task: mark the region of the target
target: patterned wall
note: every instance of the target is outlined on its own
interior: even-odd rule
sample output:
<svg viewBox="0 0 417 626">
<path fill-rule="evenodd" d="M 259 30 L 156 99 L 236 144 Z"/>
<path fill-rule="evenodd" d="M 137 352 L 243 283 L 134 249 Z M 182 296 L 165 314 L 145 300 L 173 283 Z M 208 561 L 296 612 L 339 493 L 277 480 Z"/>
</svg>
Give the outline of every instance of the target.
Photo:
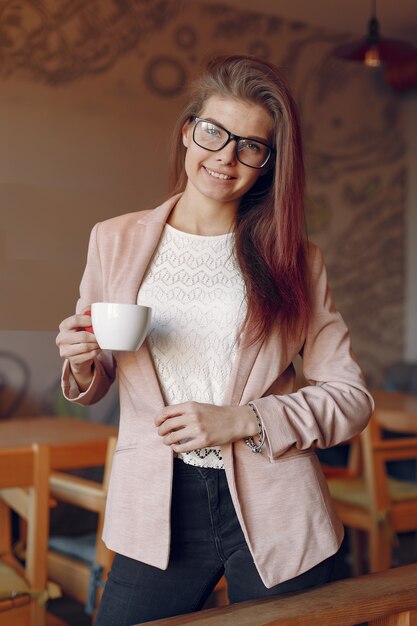
<svg viewBox="0 0 417 626">
<path fill-rule="evenodd" d="M 156 103 L 156 109 L 173 120 L 188 81 L 211 54 L 239 52 L 251 53 L 279 64 L 290 82 L 300 109 L 304 133 L 308 179 L 307 218 L 310 237 L 323 247 L 336 301 L 351 329 L 355 350 L 371 384 L 380 384 L 387 365 L 402 359 L 403 354 L 404 274 L 405 145 L 400 99 L 385 85 L 379 72 L 332 59 L 330 51 L 341 37 L 304 24 L 250 12 L 242 12 L 211 2 L 204 4 L 175 0 L 92 0 L 14 0 L 0 2 L 0 78 L 6 80 L 13 76 L 54 89 L 109 72 L 124 58 L 135 58 L 136 79 Z M 119 83 L 121 90 L 134 79 L 130 76 Z"/>
</svg>

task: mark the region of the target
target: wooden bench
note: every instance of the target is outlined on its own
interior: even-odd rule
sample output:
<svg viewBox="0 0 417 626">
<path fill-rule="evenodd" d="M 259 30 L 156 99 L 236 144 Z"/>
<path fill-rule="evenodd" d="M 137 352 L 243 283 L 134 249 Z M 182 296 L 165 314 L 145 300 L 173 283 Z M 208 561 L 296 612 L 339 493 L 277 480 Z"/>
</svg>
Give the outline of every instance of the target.
<svg viewBox="0 0 417 626">
<path fill-rule="evenodd" d="M 337 581 L 308 591 L 278 597 L 246 602 L 177 617 L 148 622 L 149 626 L 312 626 L 352 626 L 368 622 L 370 626 L 417 626 L 417 563 L 369 575 Z"/>
</svg>

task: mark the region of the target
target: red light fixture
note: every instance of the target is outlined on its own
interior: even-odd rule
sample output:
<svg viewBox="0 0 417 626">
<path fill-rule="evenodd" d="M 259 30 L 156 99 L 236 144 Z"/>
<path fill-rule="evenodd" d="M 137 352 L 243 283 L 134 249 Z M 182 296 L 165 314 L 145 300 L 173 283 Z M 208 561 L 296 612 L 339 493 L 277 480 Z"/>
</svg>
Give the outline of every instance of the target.
<svg viewBox="0 0 417 626">
<path fill-rule="evenodd" d="M 394 39 L 390 39 L 381 37 L 379 29 L 379 23 L 376 14 L 376 0 L 372 0 L 372 14 L 368 24 L 368 32 L 366 38 L 350 42 L 339 46 L 333 50 L 333 55 L 344 60 L 363 63 L 369 67 L 378 67 L 382 65 L 397 65 L 410 59 L 417 55 L 417 49 L 411 44 Z"/>
</svg>

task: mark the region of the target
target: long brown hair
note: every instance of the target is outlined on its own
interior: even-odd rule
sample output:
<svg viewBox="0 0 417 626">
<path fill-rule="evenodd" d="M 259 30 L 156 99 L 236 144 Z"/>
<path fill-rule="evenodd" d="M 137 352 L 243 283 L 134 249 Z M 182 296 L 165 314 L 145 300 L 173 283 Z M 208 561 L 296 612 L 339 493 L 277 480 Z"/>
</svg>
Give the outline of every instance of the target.
<svg viewBox="0 0 417 626">
<path fill-rule="evenodd" d="M 303 201 L 305 180 L 299 121 L 294 101 L 277 68 L 270 63 L 245 55 L 217 57 L 210 61 L 206 69 L 191 86 L 189 102 L 179 119 L 175 130 L 171 166 L 171 195 L 185 190 L 187 179 L 184 166 L 185 150 L 182 140 L 183 125 L 194 116 L 200 114 L 207 99 L 213 96 L 236 99 L 263 106 L 271 117 L 273 130 L 274 160 L 242 199 L 237 213 L 235 227 L 235 244 L 237 257 L 245 282 L 247 298 L 247 313 L 244 325 L 248 326 L 250 342 L 264 338 L 279 323 L 280 331 L 290 337 L 306 328 L 309 316 L 309 303 L 306 274 Z"/>
</svg>

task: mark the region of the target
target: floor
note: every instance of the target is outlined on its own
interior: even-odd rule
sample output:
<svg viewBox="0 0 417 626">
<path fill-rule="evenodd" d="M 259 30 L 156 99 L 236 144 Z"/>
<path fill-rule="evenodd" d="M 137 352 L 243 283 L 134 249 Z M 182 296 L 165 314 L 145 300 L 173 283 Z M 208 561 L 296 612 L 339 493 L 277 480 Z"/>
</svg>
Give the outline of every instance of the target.
<svg viewBox="0 0 417 626">
<path fill-rule="evenodd" d="M 68 622 L 63 621 L 62 619 L 51 613 L 47 613 L 46 618 L 46 622 L 45 626 L 67 626 Z"/>
<path fill-rule="evenodd" d="M 50 601 L 47 608 L 47 615 L 46 626 L 92 626 L 92 619 L 85 613 L 83 605 L 65 596 L 64 597 Z"/>
<path fill-rule="evenodd" d="M 48 602 L 48 606 L 49 616 L 48 617 L 47 626 L 92 626 L 92 620 L 84 611 L 84 606 L 66 597 Z M 394 554 L 394 566 L 404 565 L 417 562 L 417 537 L 415 533 L 404 533 L 398 537 L 398 544 L 395 549 Z M 341 579 L 350 577 L 349 549 L 347 540 L 346 538 L 337 557 L 335 566 L 334 579 Z"/>
</svg>

